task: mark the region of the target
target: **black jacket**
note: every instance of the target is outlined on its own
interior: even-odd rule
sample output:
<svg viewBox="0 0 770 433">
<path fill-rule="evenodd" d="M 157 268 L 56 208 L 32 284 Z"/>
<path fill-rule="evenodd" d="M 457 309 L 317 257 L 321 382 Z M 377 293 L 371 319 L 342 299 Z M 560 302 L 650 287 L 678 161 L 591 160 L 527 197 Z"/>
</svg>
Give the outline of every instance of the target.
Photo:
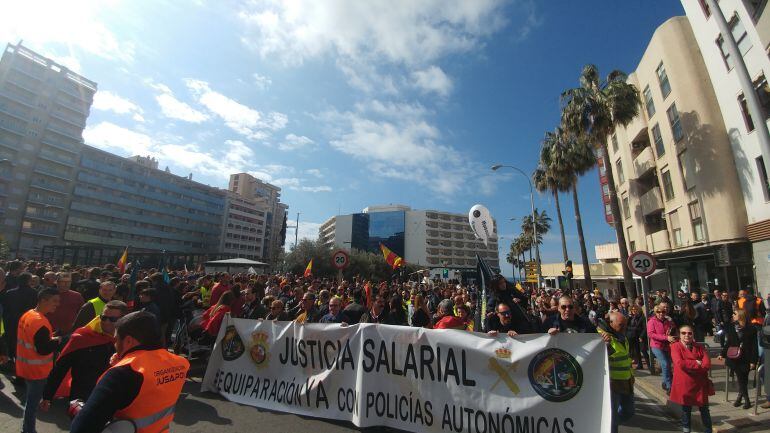
<svg viewBox="0 0 770 433">
<path fill-rule="evenodd" d="M 546 320 L 543 325 L 543 329 L 546 331 L 552 328 L 557 328 L 561 332 L 593 333 L 597 332 L 596 327 L 591 324 L 589 320 L 577 315 L 573 321 L 569 322 L 562 320 L 560 314 L 555 314 Z"/>
<path fill-rule="evenodd" d="M 130 405 L 138 395 L 142 385 L 143 377 L 140 373 L 133 371 L 130 365 L 126 365 L 110 369 L 99 381 L 82 409 L 72 421 L 70 433 L 100 433 L 117 411 Z M 152 350 L 161 349 L 158 347 L 138 346 L 126 352 L 128 353 L 139 350 Z"/>
<path fill-rule="evenodd" d="M 86 300 L 92 299 L 98 296 L 99 292 L 100 283 L 95 279 L 88 278 L 90 279 L 86 279 L 78 281 L 75 286 L 77 291 L 81 293 Z"/>
<path fill-rule="evenodd" d="M 384 310 L 375 318 L 370 310 L 361 315 L 359 323 L 386 323 L 387 317 L 388 319 L 388 314 Z"/>
<path fill-rule="evenodd" d="M 52 400 L 56 391 L 67 372 L 71 372 L 72 382 L 70 400 L 78 399 L 87 400 L 96 385 L 99 378 L 109 367 L 109 361 L 115 350 L 113 342 L 75 350 L 57 358 L 53 369 L 49 375 L 43 394 L 43 400 Z"/>
<path fill-rule="evenodd" d="M 735 326 L 728 326 L 726 332 L 727 340 L 726 344 L 722 349 L 721 355 L 726 358 L 728 348 L 732 346 L 741 346 L 741 357 L 735 360 L 727 358 L 726 363 L 730 368 L 742 367 L 746 367 L 751 363 L 757 363 L 758 357 L 758 350 L 756 330 L 754 326 L 749 325 L 737 331 Z"/>
<path fill-rule="evenodd" d="M 626 332 L 627 338 L 639 340 L 638 339 L 647 337 L 647 323 L 645 318 L 643 314 L 629 316 Z"/>
</svg>

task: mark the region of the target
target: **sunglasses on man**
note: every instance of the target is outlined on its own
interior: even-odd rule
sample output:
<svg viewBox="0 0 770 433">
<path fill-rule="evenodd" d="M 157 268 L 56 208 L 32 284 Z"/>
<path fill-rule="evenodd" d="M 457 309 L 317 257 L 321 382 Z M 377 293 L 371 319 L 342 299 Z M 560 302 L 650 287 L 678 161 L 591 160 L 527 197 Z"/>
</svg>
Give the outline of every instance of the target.
<svg viewBox="0 0 770 433">
<path fill-rule="evenodd" d="M 560 309 L 565 310 L 569 310 L 574 309 L 574 305 L 569 304 L 565 304 L 560 306 Z"/>
</svg>

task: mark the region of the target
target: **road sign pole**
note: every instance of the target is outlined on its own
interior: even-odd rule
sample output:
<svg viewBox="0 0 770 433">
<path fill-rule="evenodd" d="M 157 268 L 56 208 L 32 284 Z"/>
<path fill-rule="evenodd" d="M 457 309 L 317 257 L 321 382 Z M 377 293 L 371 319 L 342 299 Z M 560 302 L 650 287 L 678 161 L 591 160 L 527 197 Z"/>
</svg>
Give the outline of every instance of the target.
<svg viewBox="0 0 770 433">
<path fill-rule="evenodd" d="M 649 276 L 647 277 L 642 277 L 642 291 L 644 311 L 643 313 L 645 318 L 645 327 L 646 325 L 646 321 L 651 307 L 649 299 L 650 287 Z M 646 350 L 648 361 L 648 367 L 651 375 L 655 374 L 653 363 L 654 355 L 650 344 L 649 335 L 647 338 L 647 346 Z"/>
</svg>

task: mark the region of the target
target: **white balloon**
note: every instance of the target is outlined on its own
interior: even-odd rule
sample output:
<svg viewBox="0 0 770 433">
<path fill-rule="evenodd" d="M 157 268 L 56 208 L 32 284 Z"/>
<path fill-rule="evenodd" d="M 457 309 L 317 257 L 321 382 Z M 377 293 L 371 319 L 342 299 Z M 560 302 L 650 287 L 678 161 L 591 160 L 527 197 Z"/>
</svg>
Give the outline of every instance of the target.
<svg viewBox="0 0 770 433">
<path fill-rule="evenodd" d="M 472 207 L 469 212 L 469 222 L 474 233 L 477 239 L 480 239 L 484 242 L 485 246 L 488 245 L 488 240 L 494 237 L 494 226 L 492 218 L 488 209 L 484 205 L 478 204 Z"/>
</svg>

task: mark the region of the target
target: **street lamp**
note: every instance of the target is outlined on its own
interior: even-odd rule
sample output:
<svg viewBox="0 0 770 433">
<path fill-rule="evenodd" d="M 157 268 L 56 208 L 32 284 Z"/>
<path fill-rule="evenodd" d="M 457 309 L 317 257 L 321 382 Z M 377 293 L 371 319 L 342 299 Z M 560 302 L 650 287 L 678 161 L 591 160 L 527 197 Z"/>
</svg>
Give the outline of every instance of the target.
<svg viewBox="0 0 770 433">
<path fill-rule="evenodd" d="M 522 170 L 514 166 L 508 165 L 496 164 L 491 167 L 491 171 L 496 171 L 502 168 L 509 168 L 519 173 L 526 178 L 529 184 L 530 192 L 531 215 L 533 228 L 533 241 L 535 245 L 535 251 L 537 267 L 537 284 L 539 289 L 541 282 L 541 268 L 539 250 L 539 245 L 537 241 L 537 231 L 535 210 L 534 203 L 534 197 L 533 186 L 530 177 Z"/>
</svg>

